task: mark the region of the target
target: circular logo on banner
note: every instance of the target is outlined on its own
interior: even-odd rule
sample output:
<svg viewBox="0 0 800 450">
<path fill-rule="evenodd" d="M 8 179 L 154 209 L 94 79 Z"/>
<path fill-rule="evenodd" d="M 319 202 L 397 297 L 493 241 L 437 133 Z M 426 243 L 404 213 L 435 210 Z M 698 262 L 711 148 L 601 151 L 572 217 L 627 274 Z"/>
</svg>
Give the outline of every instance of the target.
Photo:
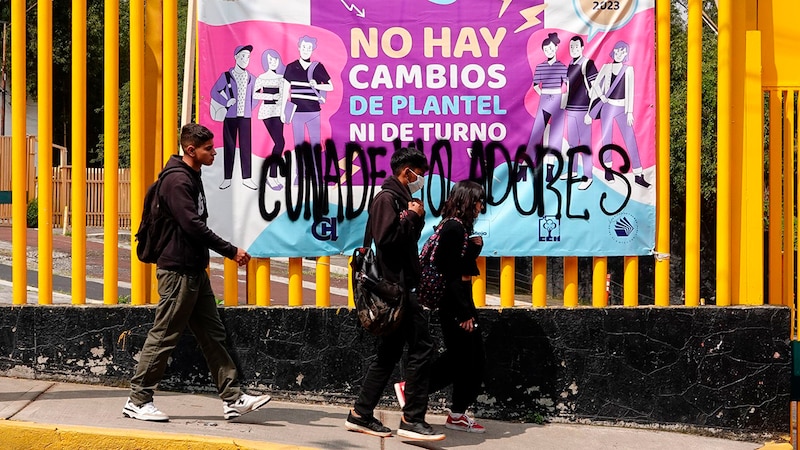
<svg viewBox="0 0 800 450">
<path fill-rule="evenodd" d="M 638 231 L 637 221 L 633 215 L 626 213 L 621 213 L 611 218 L 609 222 L 609 234 L 614 241 L 621 243 L 627 243 L 632 241 L 636 235 Z"/>
</svg>

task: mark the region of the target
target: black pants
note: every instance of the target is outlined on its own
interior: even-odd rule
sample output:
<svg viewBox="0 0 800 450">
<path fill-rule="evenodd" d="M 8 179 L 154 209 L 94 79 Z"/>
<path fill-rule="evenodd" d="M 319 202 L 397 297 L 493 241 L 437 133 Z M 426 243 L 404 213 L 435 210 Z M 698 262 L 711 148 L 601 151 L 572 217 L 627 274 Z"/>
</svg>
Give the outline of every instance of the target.
<svg viewBox="0 0 800 450">
<path fill-rule="evenodd" d="M 251 136 L 251 118 L 237 117 L 235 118 L 225 118 L 223 122 L 223 144 L 224 150 L 223 154 L 224 176 L 225 181 L 232 178 L 237 137 L 238 135 L 242 179 L 251 179 L 251 161 L 252 157 Z"/>
<path fill-rule="evenodd" d="M 284 127 L 283 121 L 282 123 L 279 117 L 270 117 L 272 118 L 263 119 L 265 126 L 274 144 L 271 155 L 278 157 L 282 157 L 285 145 L 285 139 L 283 135 Z M 278 167 L 276 164 L 272 164 L 269 169 L 269 177 L 274 178 L 278 177 Z"/>
<path fill-rule="evenodd" d="M 405 371 L 405 393 L 406 403 L 403 411 L 406 421 L 419 422 L 424 420 L 428 404 L 428 386 L 433 345 L 428 328 L 428 323 L 420 308 L 410 308 L 405 311 L 405 316 L 399 329 L 392 334 L 379 339 L 377 355 L 370 365 L 362 385 L 361 391 L 354 407 L 357 414 L 361 416 L 372 416 L 374 411 L 397 363 L 402 357 L 404 345 L 408 344 L 408 359 Z"/>
<path fill-rule="evenodd" d="M 429 388 L 431 393 L 438 391 L 451 384 L 453 385 L 452 398 L 450 409 L 455 413 L 465 413 L 469 406 L 473 404 L 480 392 L 485 368 L 485 353 L 480 328 L 474 329 L 471 333 L 461 328 L 455 318 L 440 315 L 441 319 L 442 332 L 446 349 L 444 353 L 432 364 Z"/>
</svg>

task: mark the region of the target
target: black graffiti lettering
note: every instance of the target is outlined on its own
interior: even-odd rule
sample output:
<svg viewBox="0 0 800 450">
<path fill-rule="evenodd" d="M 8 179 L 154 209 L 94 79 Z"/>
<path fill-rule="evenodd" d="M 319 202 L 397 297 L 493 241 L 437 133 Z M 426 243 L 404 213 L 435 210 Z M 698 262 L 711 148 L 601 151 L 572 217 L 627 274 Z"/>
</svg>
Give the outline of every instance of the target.
<svg viewBox="0 0 800 450">
<path fill-rule="evenodd" d="M 280 211 L 280 201 L 275 201 L 273 211 L 267 211 L 265 203 L 265 196 L 266 192 L 264 188 L 267 184 L 266 181 L 269 175 L 269 171 L 270 167 L 275 166 L 278 168 L 279 173 L 285 177 L 289 171 L 287 168 L 287 164 L 281 156 L 271 154 L 266 159 L 262 165 L 259 180 L 259 211 L 262 218 L 266 221 L 271 221 L 276 218 Z"/>
<path fill-rule="evenodd" d="M 430 173 L 427 179 L 427 202 L 429 211 L 435 218 L 440 216 L 450 192 L 450 186 L 447 180 L 452 180 L 452 147 L 449 141 L 443 140 L 438 140 L 433 145 L 431 151 L 431 156 L 429 157 Z M 433 174 L 439 174 L 439 188 L 440 196 L 434 201 L 431 188 L 433 181 Z M 443 160 L 443 153 L 446 160 L 446 166 Z"/>
<path fill-rule="evenodd" d="M 608 216 L 612 216 L 623 210 L 627 204 L 631 196 L 632 192 L 630 182 L 622 175 L 630 170 L 630 160 L 624 149 L 618 145 L 614 144 L 607 144 L 602 147 L 599 152 L 599 158 L 601 166 L 604 169 L 605 173 L 622 180 L 626 186 L 626 192 L 625 197 L 618 209 L 611 211 L 605 208 L 607 193 L 603 192 L 600 197 L 600 209 Z M 605 154 L 612 151 L 617 153 L 622 157 L 623 163 L 620 167 L 620 171 L 615 171 L 611 166 L 611 154 L 607 159 Z"/>
<path fill-rule="evenodd" d="M 577 154 L 584 154 L 591 155 L 590 147 L 583 145 L 577 147 L 569 149 L 567 152 L 568 165 L 566 170 L 568 171 L 569 175 L 567 179 L 566 190 L 567 188 L 566 199 L 566 216 L 570 219 L 583 219 L 588 221 L 590 217 L 589 211 L 585 209 L 582 214 L 570 214 L 573 189 L 573 185 L 579 183 L 589 180 L 584 174 L 579 178 L 572 177 L 572 171 L 570 168 L 576 167 L 577 161 Z"/>
<path fill-rule="evenodd" d="M 530 209 L 525 209 L 520 203 L 520 195 L 519 193 L 520 185 L 519 181 L 527 179 L 526 172 L 534 170 L 534 163 L 527 151 L 525 146 L 519 146 L 514 159 L 513 172 L 509 179 L 511 185 L 515 208 L 521 215 L 526 216 L 533 215 L 536 211 L 541 209 L 542 196 L 537 194 L 536 183 L 524 183 L 524 185 L 530 186 L 532 193 L 532 204 Z"/>
<path fill-rule="evenodd" d="M 553 167 L 549 167 L 545 168 L 551 173 L 550 179 L 544 187 L 546 189 L 552 192 L 556 198 L 557 204 L 555 217 L 560 220 L 562 213 L 562 196 L 560 190 L 555 188 L 554 186 L 558 181 L 561 174 L 564 168 L 564 162 L 563 157 L 559 151 L 550 148 L 537 146 L 537 157 L 538 167 L 542 167 L 539 157 L 540 152 L 542 155 L 541 161 L 545 160 L 543 156 L 550 155 L 555 158 L 557 165 L 549 165 Z M 541 218 L 544 214 L 544 199 L 541 206 L 542 208 L 539 215 Z M 541 171 L 539 176 L 542 176 Z"/>
<path fill-rule="evenodd" d="M 505 187 L 500 195 L 496 195 L 494 191 L 494 171 L 497 170 L 497 163 L 496 155 L 500 153 L 500 160 L 506 165 L 507 173 L 511 176 L 514 169 L 513 162 L 509 152 L 501 142 L 490 142 L 486 147 L 486 174 L 484 178 L 484 185 L 487 195 L 486 203 L 493 206 L 500 205 L 510 195 L 511 191 L 510 181 L 506 183 Z"/>
</svg>

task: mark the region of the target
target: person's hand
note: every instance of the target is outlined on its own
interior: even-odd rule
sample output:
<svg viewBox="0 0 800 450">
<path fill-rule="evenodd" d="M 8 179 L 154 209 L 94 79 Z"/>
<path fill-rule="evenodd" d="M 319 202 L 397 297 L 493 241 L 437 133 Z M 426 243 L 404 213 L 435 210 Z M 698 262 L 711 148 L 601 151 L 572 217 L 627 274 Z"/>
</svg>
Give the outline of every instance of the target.
<svg viewBox="0 0 800 450">
<path fill-rule="evenodd" d="M 466 331 L 471 333 L 474 329 L 475 327 L 474 318 L 471 318 L 468 320 L 460 323 L 459 326 Z"/>
<path fill-rule="evenodd" d="M 412 199 L 412 200 L 408 202 L 408 209 L 415 212 L 416 213 L 421 216 L 424 215 L 424 208 L 421 200 L 417 199 Z"/>
<path fill-rule="evenodd" d="M 628 126 L 633 126 L 634 122 L 634 118 L 633 114 L 629 112 L 628 114 L 627 112 L 627 122 Z"/>
<path fill-rule="evenodd" d="M 243 266 L 247 264 L 251 258 L 251 257 L 245 250 L 241 248 L 237 248 L 237 252 L 234 258 L 233 259 L 239 266 Z"/>
<path fill-rule="evenodd" d="M 309 81 L 310 86 L 314 89 L 316 89 L 318 84 L 319 83 L 315 82 L 317 81 L 312 79 L 312 80 Z"/>
<path fill-rule="evenodd" d="M 483 245 L 483 240 L 482 236 L 478 235 L 470 237 L 470 241 L 477 245 L 482 247 Z"/>
<path fill-rule="evenodd" d="M 591 125 L 592 121 L 592 120 L 591 116 L 587 113 L 584 117 L 584 124 L 589 125 Z"/>
<path fill-rule="evenodd" d="M 235 98 L 231 98 L 229 99 L 228 100 L 226 106 L 229 107 L 237 103 Z"/>
<path fill-rule="evenodd" d="M 272 101 L 273 100 L 277 101 L 280 100 L 280 93 L 276 93 L 274 94 L 273 95 Z"/>
</svg>

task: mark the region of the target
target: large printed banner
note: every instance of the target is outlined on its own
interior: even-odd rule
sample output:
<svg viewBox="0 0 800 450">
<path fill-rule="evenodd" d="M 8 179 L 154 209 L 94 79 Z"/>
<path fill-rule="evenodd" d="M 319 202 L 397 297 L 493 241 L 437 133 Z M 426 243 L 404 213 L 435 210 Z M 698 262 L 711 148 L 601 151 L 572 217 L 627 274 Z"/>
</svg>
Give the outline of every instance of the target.
<svg viewBox="0 0 800 450">
<path fill-rule="evenodd" d="M 424 238 L 432 234 L 452 183 L 470 178 L 487 188 L 487 209 L 476 222 L 476 231 L 484 236 L 484 256 L 602 256 L 651 254 L 654 245 L 655 225 L 654 0 L 589 1 L 585 0 L 397 0 L 391 3 L 357 0 L 199 0 L 199 121 L 213 130 L 218 154 L 213 165 L 203 169 L 212 229 L 257 257 L 347 254 L 362 243 L 369 202 L 390 172 L 389 161 L 396 145 L 415 145 L 426 153 L 432 166 L 421 193 L 427 211 Z"/>
</svg>

